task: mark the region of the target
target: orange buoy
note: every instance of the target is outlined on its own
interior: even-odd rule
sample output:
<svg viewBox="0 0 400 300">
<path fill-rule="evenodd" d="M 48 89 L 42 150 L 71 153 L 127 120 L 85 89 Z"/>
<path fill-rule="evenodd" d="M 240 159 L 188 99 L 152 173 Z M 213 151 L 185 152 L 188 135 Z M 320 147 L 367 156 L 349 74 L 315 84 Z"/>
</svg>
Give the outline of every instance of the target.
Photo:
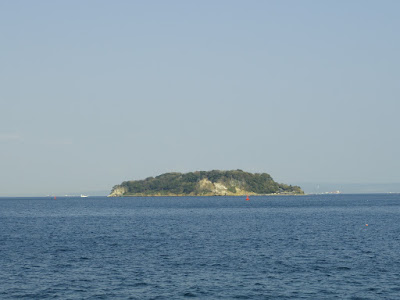
<svg viewBox="0 0 400 300">
<path fill-rule="evenodd" d="M 365 226 L 368 226 L 368 224 L 365 224 Z"/>
<path fill-rule="evenodd" d="M 247 201 L 249 201 L 250 200 L 248 194 L 246 200 Z"/>
</svg>

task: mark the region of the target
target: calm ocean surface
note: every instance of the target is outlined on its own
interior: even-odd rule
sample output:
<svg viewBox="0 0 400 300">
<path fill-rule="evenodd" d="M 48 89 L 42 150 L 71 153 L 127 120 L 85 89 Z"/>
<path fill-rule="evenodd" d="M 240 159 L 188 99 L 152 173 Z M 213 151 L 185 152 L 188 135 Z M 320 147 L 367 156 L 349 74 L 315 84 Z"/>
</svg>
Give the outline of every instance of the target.
<svg viewBox="0 0 400 300">
<path fill-rule="evenodd" d="M 0 299 L 179 299 L 195 297 L 205 299 L 400 299 L 400 194 L 373 194 L 367 195 L 328 195 L 251 197 L 249 202 L 243 197 L 232 197 L 92 198 L 0 198 Z"/>
</svg>

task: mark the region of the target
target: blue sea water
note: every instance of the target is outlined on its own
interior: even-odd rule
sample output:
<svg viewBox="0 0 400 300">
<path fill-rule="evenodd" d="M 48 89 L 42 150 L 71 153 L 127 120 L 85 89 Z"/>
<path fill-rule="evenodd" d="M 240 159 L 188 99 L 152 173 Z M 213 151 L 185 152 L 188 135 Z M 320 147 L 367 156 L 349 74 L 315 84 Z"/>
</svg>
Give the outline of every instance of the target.
<svg viewBox="0 0 400 300">
<path fill-rule="evenodd" d="M 203 197 L 109 198 L 102 197 L 82 198 L 0 198 L 0 299 L 180 299 L 189 298 L 212 299 L 400 299 L 400 194 L 372 194 L 364 195 L 257 196 L 246 202 L 244 197 Z"/>
</svg>

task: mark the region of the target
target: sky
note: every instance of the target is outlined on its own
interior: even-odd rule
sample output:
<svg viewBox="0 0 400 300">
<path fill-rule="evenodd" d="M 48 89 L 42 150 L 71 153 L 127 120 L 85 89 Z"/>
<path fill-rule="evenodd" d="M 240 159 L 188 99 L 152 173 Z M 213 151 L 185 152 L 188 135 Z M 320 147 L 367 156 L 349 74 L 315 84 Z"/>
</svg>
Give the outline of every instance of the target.
<svg viewBox="0 0 400 300">
<path fill-rule="evenodd" d="M 339 1 L 256 1 L 211 0 L 197 1 L 101 1 L 43 1 L 0 0 L 0 196 L 64 194 L 92 191 L 110 191 L 113 186 L 127 180 L 137 180 L 167 172 L 183 172 L 218 169 L 225 170 L 240 169 L 250 172 L 267 172 L 278 182 L 290 184 L 344 183 L 349 184 L 382 183 L 400 183 L 400 141 L 398 137 L 400 104 L 400 17 L 400 1 L 343 0 Z"/>
</svg>

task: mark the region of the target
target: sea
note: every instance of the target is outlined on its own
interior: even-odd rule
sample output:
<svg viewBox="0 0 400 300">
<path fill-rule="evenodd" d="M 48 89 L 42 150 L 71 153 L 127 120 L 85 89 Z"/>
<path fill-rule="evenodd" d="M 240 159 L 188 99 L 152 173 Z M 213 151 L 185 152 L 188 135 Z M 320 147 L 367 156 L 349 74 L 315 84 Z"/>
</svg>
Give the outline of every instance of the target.
<svg viewBox="0 0 400 300">
<path fill-rule="evenodd" d="M 0 299 L 184 299 L 188 298 L 211 299 L 400 299 L 400 194 L 339 194 L 334 195 L 276 196 L 251 196 L 248 202 L 245 197 L 141 197 L 122 198 L 87 197 L 0 198 Z"/>
</svg>

